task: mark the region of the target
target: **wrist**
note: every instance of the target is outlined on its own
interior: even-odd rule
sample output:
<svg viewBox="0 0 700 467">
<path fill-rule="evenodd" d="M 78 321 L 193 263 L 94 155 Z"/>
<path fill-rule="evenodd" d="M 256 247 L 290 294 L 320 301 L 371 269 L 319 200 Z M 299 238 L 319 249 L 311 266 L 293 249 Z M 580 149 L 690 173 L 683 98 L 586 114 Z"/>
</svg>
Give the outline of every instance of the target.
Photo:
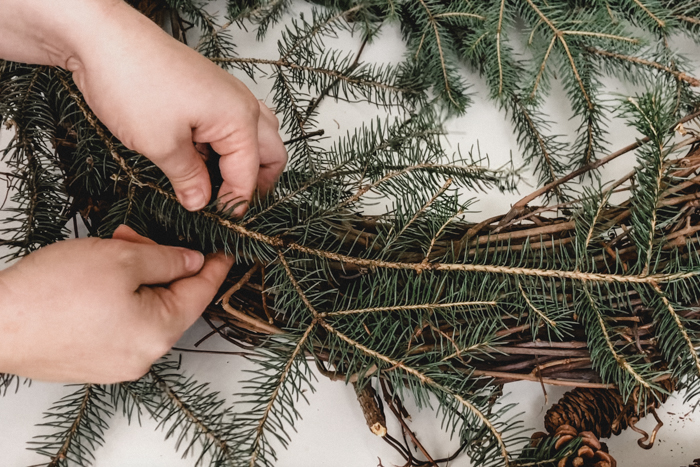
<svg viewBox="0 0 700 467">
<path fill-rule="evenodd" d="M 100 30 L 117 9 L 131 8 L 121 0 L 1 0 L 0 4 L 3 12 L 0 16 L 0 57 L 8 60 L 41 65 L 57 66 L 67 68 L 72 61 L 81 60 L 80 53 L 84 43 L 94 41 Z"/>
</svg>

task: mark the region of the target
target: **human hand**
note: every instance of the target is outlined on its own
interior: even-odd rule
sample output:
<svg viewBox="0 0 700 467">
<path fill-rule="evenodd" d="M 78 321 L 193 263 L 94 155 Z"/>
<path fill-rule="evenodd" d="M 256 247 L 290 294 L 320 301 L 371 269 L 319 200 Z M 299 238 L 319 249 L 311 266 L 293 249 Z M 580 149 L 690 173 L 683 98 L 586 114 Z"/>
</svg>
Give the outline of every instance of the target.
<svg viewBox="0 0 700 467">
<path fill-rule="evenodd" d="M 0 24 L 0 57 L 23 62 L 60 66 L 73 72 L 74 79 L 94 113 L 127 147 L 143 154 L 160 167 L 171 182 L 179 200 L 189 210 L 201 209 L 209 201 L 211 190 L 209 175 L 195 144 L 208 145 L 221 156 L 220 167 L 224 181 L 219 193 L 223 203 L 246 201 L 234 213 L 241 216 L 256 187 L 263 194 L 271 189 L 286 164 L 287 154 L 278 132 L 278 121 L 272 112 L 255 98 L 244 84 L 193 50 L 169 36 L 150 20 L 120 0 L 63 0 L 59 2 L 47 2 L 43 0 L 4 0 Z"/>
<path fill-rule="evenodd" d="M 62 241 L 40 249 L 0 273 L 0 371 L 41 380 L 69 382 L 87 382 L 103 384 L 136 379 L 146 373 L 153 362 L 165 354 L 193 322 L 197 319 L 218 290 L 234 261 L 220 253 L 209 255 L 205 258 L 198 252 L 181 248 L 158 245 L 125 226 L 120 226 L 111 239 L 86 238 Z"/>
<path fill-rule="evenodd" d="M 98 117 L 126 146 L 143 154 L 160 167 L 170 180 L 179 199 L 188 210 L 196 210 L 205 206 L 209 199 L 211 190 L 209 175 L 201 156 L 193 143 L 208 144 L 221 156 L 220 167 L 224 181 L 219 193 L 223 202 L 246 202 L 234 211 L 239 215 L 245 211 L 256 187 L 263 194 L 271 189 L 286 164 L 287 154 L 278 132 L 278 120 L 264 104 L 258 102 L 244 84 L 193 50 L 169 36 L 148 19 L 123 2 L 117 2 L 98 23 L 98 30 L 74 31 L 83 39 L 75 41 L 75 51 L 66 61 L 65 67 L 71 71 L 88 104 Z"/>
</svg>

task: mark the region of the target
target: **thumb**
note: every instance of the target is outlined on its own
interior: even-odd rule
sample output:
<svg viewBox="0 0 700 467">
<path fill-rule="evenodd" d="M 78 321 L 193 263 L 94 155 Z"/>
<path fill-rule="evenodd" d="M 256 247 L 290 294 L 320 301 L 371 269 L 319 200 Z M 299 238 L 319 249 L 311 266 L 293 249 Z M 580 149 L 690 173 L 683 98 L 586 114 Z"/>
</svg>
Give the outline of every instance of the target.
<svg viewBox="0 0 700 467">
<path fill-rule="evenodd" d="M 168 287 L 147 288 L 141 296 L 146 300 L 156 300 L 166 308 L 173 330 L 180 334 L 191 325 L 201 314 L 214 297 L 222 284 L 234 262 L 233 257 L 227 256 L 221 252 L 207 256 L 203 266 L 198 274 L 175 281 Z"/>
<path fill-rule="evenodd" d="M 121 256 L 128 271 L 128 281 L 135 291 L 142 285 L 150 285 L 167 284 L 179 279 L 191 276 L 199 271 L 204 263 L 204 257 L 200 252 L 179 247 L 174 247 L 155 244 L 136 243 L 122 240 L 109 240 L 115 242 L 120 242 L 126 253 Z"/>
<path fill-rule="evenodd" d="M 165 158 L 157 163 L 158 167 L 163 171 L 170 181 L 180 203 L 189 211 L 195 211 L 203 208 L 209 202 L 211 190 L 211 184 L 208 171 L 200 153 L 195 148 L 190 140 L 180 152 Z"/>
</svg>

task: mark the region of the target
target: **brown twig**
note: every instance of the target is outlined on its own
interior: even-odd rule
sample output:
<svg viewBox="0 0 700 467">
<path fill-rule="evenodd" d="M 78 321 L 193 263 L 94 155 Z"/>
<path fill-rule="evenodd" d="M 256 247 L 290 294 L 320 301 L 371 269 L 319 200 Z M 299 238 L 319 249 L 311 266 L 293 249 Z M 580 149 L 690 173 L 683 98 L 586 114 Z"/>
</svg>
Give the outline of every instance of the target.
<svg viewBox="0 0 700 467">
<path fill-rule="evenodd" d="M 554 181 L 531 193 L 514 204 L 509 212 L 504 219 L 505 223 L 521 212 L 530 202 L 551 190 L 567 182 L 588 172 L 596 169 L 625 154 L 638 148 L 650 140 L 647 136 L 611 154 L 606 157 L 595 162 L 586 165 L 561 178 Z M 692 120 L 700 116 L 700 112 L 696 112 L 679 120 L 674 127 L 678 125 Z"/>
</svg>

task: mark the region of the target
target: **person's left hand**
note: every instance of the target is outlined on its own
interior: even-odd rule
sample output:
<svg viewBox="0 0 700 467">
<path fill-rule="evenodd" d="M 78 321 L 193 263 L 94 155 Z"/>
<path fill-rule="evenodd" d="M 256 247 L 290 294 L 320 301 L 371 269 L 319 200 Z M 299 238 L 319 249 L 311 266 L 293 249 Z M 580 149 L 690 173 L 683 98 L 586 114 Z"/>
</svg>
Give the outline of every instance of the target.
<svg viewBox="0 0 700 467">
<path fill-rule="evenodd" d="M 221 252 L 203 257 L 201 253 L 183 248 L 159 245 L 123 225 L 114 232 L 112 239 L 84 238 L 61 241 L 39 249 L 0 273 L 0 371 L 40 380 L 106 384 L 136 379 L 146 373 L 154 361 L 163 356 L 205 309 L 217 292 L 233 263 L 233 257 L 227 257 Z"/>
</svg>

